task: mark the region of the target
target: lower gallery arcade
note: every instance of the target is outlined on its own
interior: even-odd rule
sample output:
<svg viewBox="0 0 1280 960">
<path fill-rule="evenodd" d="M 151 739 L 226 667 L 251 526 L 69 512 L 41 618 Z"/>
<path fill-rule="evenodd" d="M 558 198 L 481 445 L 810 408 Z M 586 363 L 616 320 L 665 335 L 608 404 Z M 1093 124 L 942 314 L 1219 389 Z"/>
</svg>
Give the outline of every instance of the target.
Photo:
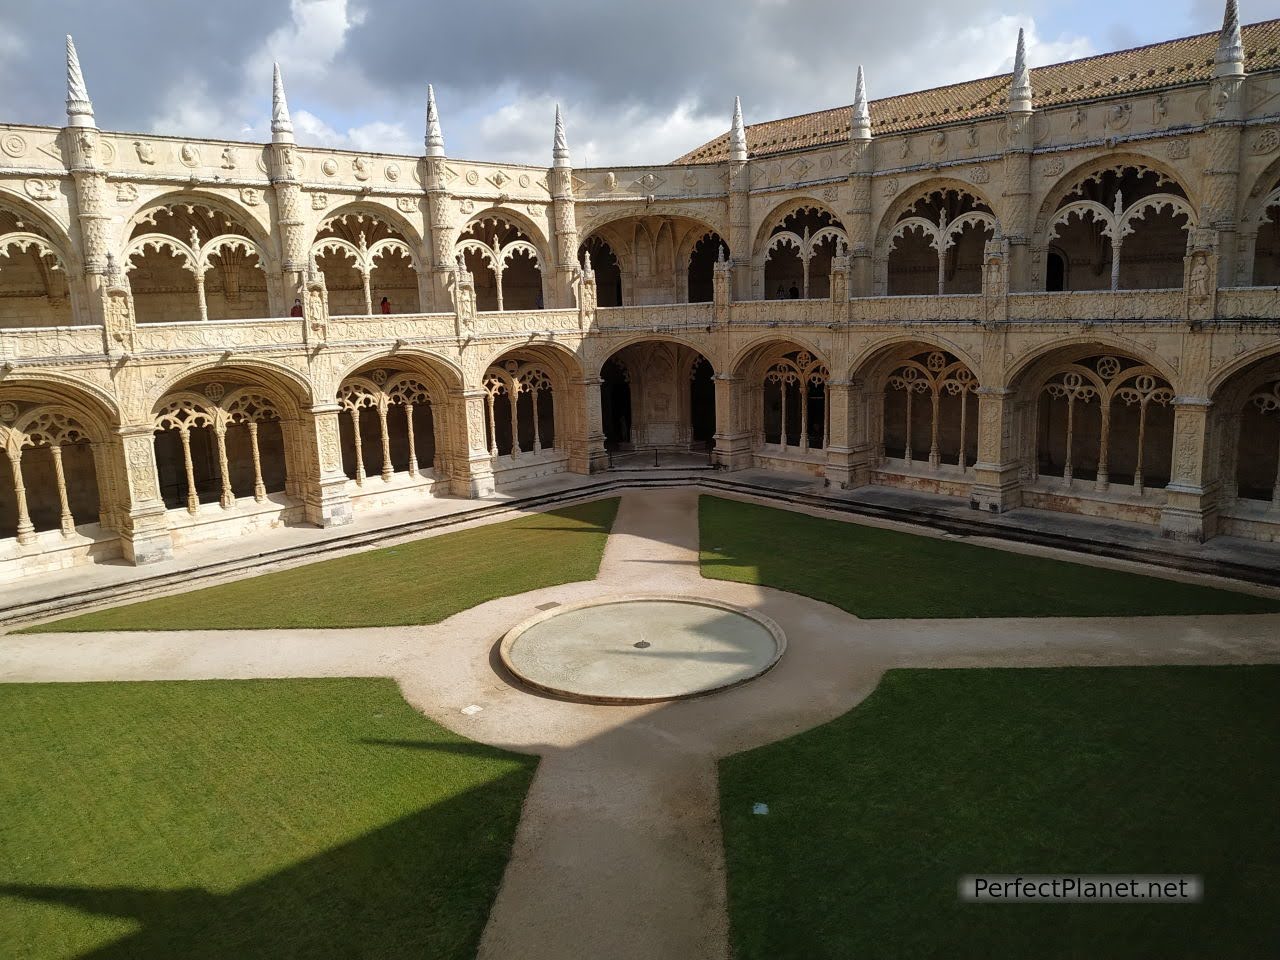
<svg viewBox="0 0 1280 960">
<path fill-rule="evenodd" d="M 1179 396 L 1176 375 L 1160 362 L 1097 342 L 1044 350 L 992 388 L 982 382 L 973 362 L 935 342 L 903 340 L 880 348 L 849 367 L 794 339 L 765 339 L 726 358 L 706 344 L 657 336 L 604 351 L 531 344 L 496 355 L 472 384 L 453 365 L 423 354 L 374 357 L 341 374 L 330 397 L 266 365 L 217 366 L 164 383 L 145 423 L 122 423 L 107 397 L 69 383 L 7 377 L 0 387 L 0 569 L 25 572 L 138 553 L 143 542 L 173 549 L 280 525 L 328 525 L 365 511 L 411 506 L 415 498 L 509 490 L 538 476 L 607 470 L 611 455 L 647 450 L 705 455 L 724 469 L 763 468 L 804 474 L 832 486 L 887 485 L 961 498 L 984 510 L 1027 507 L 1131 521 L 1186 535 L 1167 522 L 1182 444 L 1202 451 L 1199 537 L 1226 534 L 1264 540 L 1280 540 L 1280 353 L 1244 363 L 1222 377 L 1206 403 Z M 992 477 L 1003 478 L 994 506 Z"/>
</svg>

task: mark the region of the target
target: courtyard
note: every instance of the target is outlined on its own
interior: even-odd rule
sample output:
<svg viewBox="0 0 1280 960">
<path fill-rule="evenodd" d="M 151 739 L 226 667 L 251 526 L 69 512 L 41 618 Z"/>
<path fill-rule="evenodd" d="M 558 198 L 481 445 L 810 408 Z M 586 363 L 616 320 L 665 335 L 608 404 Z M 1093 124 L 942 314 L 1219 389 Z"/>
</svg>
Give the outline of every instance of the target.
<svg viewBox="0 0 1280 960">
<path fill-rule="evenodd" d="M 681 488 L 637 490 L 128 604 L 29 625 L 0 639 L 6 777 L 0 789 L 7 824 L 0 837 L 0 937 L 14 957 L 262 956 L 613 957 L 1083 956 L 1263 956 L 1276 937 L 1276 695 L 1280 690 L 1280 599 L 1273 590 L 1107 561 L 877 521 L 806 513 Z M 497 649 L 511 627 L 582 605 L 632 596 L 701 599 L 766 619 L 785 633 L 785 649 L 766 672 L 720 692 L 662 702 L 600 703 L 545 694 L 510 674 Z M 1018 873 L 1200 874 L 1208 891 L 1201 905 L 972 905 L 955 896 L 960 875 Z M 630 621 L 619 655 L 664 655 L 678 674 L 697 658 L 732 662 L 736 648 L 680 652 L 659 631 L 637 652 Z"/>
</svg>

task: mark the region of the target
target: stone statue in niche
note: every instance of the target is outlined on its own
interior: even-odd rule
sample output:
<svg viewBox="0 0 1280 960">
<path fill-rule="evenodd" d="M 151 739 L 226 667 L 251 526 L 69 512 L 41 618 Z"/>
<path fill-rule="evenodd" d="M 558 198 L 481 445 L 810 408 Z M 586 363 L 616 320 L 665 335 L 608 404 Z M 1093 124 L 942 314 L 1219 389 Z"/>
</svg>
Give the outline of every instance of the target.
<svg viewBox="0 0 1280 960">
<path fill-rule="evenodd" d="M 1205 253 L 1197 253 L 1194 257 L 1190 273 L 1189 287 L 1191 296 L 1196 299 L 1203 299 L 1209 297 L 1209 289 L 1208 289 L 1210 270 Z"/>
</svg>

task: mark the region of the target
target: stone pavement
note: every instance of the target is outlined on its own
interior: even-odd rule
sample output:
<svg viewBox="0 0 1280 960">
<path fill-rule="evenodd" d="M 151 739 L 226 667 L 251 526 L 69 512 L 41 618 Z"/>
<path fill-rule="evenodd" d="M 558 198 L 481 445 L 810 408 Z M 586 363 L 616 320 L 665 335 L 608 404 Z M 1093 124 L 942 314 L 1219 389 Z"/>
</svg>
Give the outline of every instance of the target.
<svg viewBox="0 0 1280 960">
<path fill-rule="evenodd" d="M 596 581 L 554 587 L 489 602 L 431 626 L 372 629 L 10 635 L 0 638 L 0 682 L 378 675 L 395 677 L 408 701 L 434 719 L 475 740 L 541 756 L 504 879 L 480 948 L 483 960 L 728 958 L 724 872 L 715 763 L 722 756 L 789 736 L 843 714 L 873 690 L 884 670 L 898 666 L 1014 666 L 1280 662 L 1280 615 L 1117 619 L 1043 619 L 866 621 L 811 599 L 766 588 L 701 579 L 697 554 L 697 492 L 686 488 L 626 492 Z M 704 596 L 760 612 L 778 622 L 787 634 L 787 653 L 771 672 L 742 686 L 698 699 L 663 704 L 610 706 L 570 703 L 535 695 L 511 683 L 494 666 L 495 646 L 506 629 L 534 614 L 542 604 L 642 592 Z"/>
</svg>

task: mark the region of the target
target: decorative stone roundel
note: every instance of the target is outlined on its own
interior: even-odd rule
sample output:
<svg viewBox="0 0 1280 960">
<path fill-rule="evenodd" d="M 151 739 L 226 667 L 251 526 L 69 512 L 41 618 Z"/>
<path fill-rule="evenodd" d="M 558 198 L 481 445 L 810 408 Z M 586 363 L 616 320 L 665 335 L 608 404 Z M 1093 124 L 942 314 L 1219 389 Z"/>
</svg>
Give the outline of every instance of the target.
<svg viewBox="0 0 1280 960">
<path fill-rule="evenodd" d="M 388 374 L 386 370 L 382 369 L 376 369 L 370 373 L 370 377 L 376 384 L 383 385 L 387 382 Z"/>
<path fill-rule="evenodd" d="M 388 181 L 396 182 L 400 177 L 400 169 L 398 165 L 394 163 L 391 163 L 386 166 L 384 173 Z"/>
<path fill-rule="evenodd" d="M 216 402 L 224 396 L 225 392 L 225 388 L 221 382 L 211 382 L 206 386 L 204 391 L 205 395 Z"/>
<path fill-rule="evenodd" d="M 9 133 L 0 138 L 0 149 L 6 154 L 12 157 L 17 158 L 23 156 L 27 149 L 27 144 L 24 138 L 15 133 Z"/>
<path fill-rule="evenodd" d="M 322 162 L 321 169 L 326 176 L 332 177 L 336 175 L 338 171 L 338 166 L 337 161 L 331 157 L 326 159 Z"/>
<path fill-rule="evenodd" d="M 1109 356 L 1104 356 L 1098 360 L 1096 367 L 1098 373 L 1103 379 L 1108 381 L 1114 378 L 1120 371 L 1121 365 L 1117 358 Z"/>
<path fill-rule="evenodd" d="M 0 403 L 0 422 L 11 423 L 15 421 L 18 415 L 18 409 L 15 403 L 9 402 Z"/>
</svg>

